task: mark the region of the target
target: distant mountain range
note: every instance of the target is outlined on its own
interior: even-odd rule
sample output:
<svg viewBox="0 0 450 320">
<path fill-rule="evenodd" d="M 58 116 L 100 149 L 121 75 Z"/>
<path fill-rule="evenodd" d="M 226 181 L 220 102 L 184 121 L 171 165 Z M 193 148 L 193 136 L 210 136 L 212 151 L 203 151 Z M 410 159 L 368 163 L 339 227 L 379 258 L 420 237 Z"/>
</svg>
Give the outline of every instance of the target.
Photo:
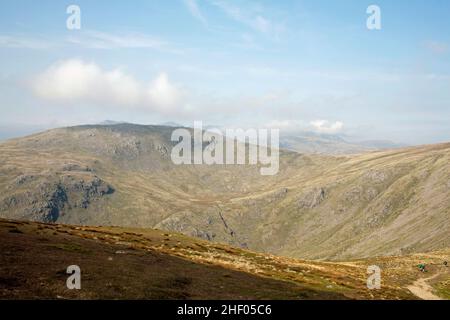
<svg viewBox="0 0 450 320">
<path fill-rule="evenodd" d="M 305 131 L 292 132 L 286 133 L 281 130 L 280 143 L 280 147 L 287 150 L 295 151 L 301 153 L 327 154 L 331 155 L 354 154 L 371 151 L 382 150 L 404 147 L 407 145 L 384 140 L 359 141 L 354 138 L 339 135 L 327 134 Z M 40 132 L 46 129 L 44 126 L 10 126 L 0 125 L 0 141 L 4 141 L 12 138 L 16 138 Z M 106 120 L 97 124 L 107 126 L 130 123 L 124 121 Z M 176 128 L 185 126 L 175 122 L 162 122 L 159 126 Z M 218 127 L 209 125 L 204 127 L 205 130 Z"/>
<path fill-rule="evenodd" d="M 285 132 L 281 129 L 280 144 L 280 148 L 301 153 L 337 155 L 365 153 L 363 152 L 392 149 L 407 147 L 408 145 L 387 140 L 359 140 L 353 137 L 337 134 L 331 134 L 319 133 L 311 131 L 304 131 L 300 130 L 295 132 L 293 131 Z M 169 121 L 158 124 L 159 126 L 174 127 L 187 127 L 178 123 Z M 127 122 L 108 120 L 98 123 L 101 125 L 107 125 L 126 124 Z M 220 128 L 220 126 L 206 125 L 204 129 Z"/>
<path fill-rule="evenodd" d="M 450 166 L 450 143 L 364 153 L 360 155 L 341 155 L 303 154 L 286 150 L 280 152 L 280 174 L 273 176 L 261 176 L 257 166 L 239 165 L 216 166 L 198 165 L 174 165 L 170 159 L 172 126 L 147 126 L 122 123 L 110 125 L 90 125 L 56 129 L 0 144 L 0 217 L 14 219 L 87 225 L 112 225 L 130 227 L 147 227 L 174 231 L 208 240 L 280 255 L 303 258 L 336 260 L 418 252 L 450 247 Z"/>
<path fill-rule="evenodd" d="M 281 148 L 302 153 L 326 154 L 333 155 L 354 154 L 367 152 L 371 151 L 391 149 L 403 147 L 407 145 L 395 143 L 390 141 L 377 140 L 369 141 L 354 141 L 348 140 L 340 135 L 324 134 L 312 132 L 298 132 L 298 133 L 286 135 L 281 135 L 280 140 Z"/>
</svg>

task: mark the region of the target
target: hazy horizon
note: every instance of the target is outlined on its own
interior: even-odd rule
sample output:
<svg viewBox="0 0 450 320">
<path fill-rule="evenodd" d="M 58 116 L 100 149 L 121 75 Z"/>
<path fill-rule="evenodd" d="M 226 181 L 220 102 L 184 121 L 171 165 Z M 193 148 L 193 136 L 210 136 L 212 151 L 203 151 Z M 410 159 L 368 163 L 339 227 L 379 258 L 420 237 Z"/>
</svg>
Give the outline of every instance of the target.
<svg viewBox="0 0 450 320">
<path fill-rule="evenodd" d="M 50 128 L 102 122 L 107 119 L 142 124 L 155 124 L 173 121 L 186 125 L 196 120 L 221 126 L 242 127 L 276 127 L 283 131 L 306 131 L 344 135 L 357 140 L 386 140 L 413 145 L 449 141 L 450 101 L 450 38 L 449 3 L 442 1 L 376 1 L 381 11 L 381 30 L 369 30 L 366 25 L 368 1 L 353 1 L 334 3 L 327 1 L 306 1 L 260 2 L 212 0 L 136 1 L 132 9 L 122 2 L 77 1 L 81 14 L 81 29 L 69 30 L 66 25 L 68 2 L 41 1 L 37 3 L 22 0 L 0 4 L 0 94 L 2 98 L 0 132 L 5 137 L 13 137 Z"/>
</svg>

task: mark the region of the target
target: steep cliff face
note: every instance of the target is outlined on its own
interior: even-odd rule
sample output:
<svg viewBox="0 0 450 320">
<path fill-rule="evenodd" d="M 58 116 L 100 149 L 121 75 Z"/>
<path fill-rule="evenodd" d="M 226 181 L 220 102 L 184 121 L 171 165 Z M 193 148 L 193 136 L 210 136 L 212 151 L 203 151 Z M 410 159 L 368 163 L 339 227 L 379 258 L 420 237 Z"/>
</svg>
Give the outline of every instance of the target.
<svg viewBox="0 0 450 320">
<path fill-rule="evenodd" d="M 99 178 L 94 174 L 82 172 L 72 172 L 69 174 L 63 171 L 50 174 L 45 174 L 33 175 L 25 174 L 21 175 L 15 179 L 15 183 L 11 184 L 7 189 L 0 204 L 0 212 L 4 212 L 4 217 L 9 217 L 17 219 L 24 219 L 32 221 L 51 222 L 57 222 L 66 214 L 75 209 L 88 209 L 91 204 L 98 201 L 103 197 L 113 193 L 115 189 Z"/>
<path fill-rule="evenodd" d="M 223 242 L 260 251 L 297 257 L 320 259 L 339 259 L 416 252 L 442 248 L 450 245 L 450 143 L 347 156 L 308 155 L 282 151 L 280 157 L 280 172 L 274 176 L 261 176 L 258 166 L 238 165 L 215 166 L 199 165 L 174 165 L 170 159 L 172 127 L 121 124 L 107 126 L 86 126 L 58 129 L 0 144 L 0 217 L 88 225 L 107 225 L 153 227 L 175 231 L 217 242 Z"/>
</svg>

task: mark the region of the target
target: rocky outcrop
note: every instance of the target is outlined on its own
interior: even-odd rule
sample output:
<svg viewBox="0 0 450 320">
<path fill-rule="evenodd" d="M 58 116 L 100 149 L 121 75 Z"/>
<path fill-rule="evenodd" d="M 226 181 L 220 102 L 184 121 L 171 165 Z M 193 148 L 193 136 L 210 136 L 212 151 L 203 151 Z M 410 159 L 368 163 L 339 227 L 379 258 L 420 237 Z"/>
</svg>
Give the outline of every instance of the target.
<svg viewBox="0 0 450 320">
<path fill-rule="evenodd" d="M 354 186 L 343 194 L 343 199 L 349 204 L 353 204 L 357 202 L 364 201 L 369 201 L 375 198 L 378 194 L 378 192 L 376 188 L 372 187 L 368 187 L 366 188 L 362 186 Z"/>
<path fill-rule="evenodd" d="M 315 188 L 301 195 L 297 202 L 297 207 L 300 209 L 312 209 L 320 205 L 326 198 L 326 192 L 324 188 Z"/>
<path fill-rule="evenodd" d="M 21 175 L 15 179 L 12 186 L 21 186 L 11 194 L 6 196 L 0 201 L 0 215 L 8 216 L 10 213 L 14 213 L 16 217 L 20 217 L 31 221 L 56 222 L 65 210 L 77 208 L 86 209 L 92 202 L 97 200 L 106 195 L 112 194 L 114 190 L 111 186 L 96 176 L 89 175 L 81 177 L 73 175 L 64 175 L 60 176 L 46 175 L 33 176 L 29 175 Z M 24 192 L 22 187 L 27 188 Z"/>
<path fill-rule="evenodd" d="M 67 163 L 63 165 L 61 169 L 63 171 L 75 171 L 80 172 L 84 171 L 87 172 L 92 172 L 93 170 L 93 169 L 87 166 L 82 165 L 74 163 Z"/>
<path fill-rule="evenodd" d="M 389 172 L 380 170 L 369 170 L 364 174 L 363 178 L 370 181 L 371 182 L 377 184 L 382 183 L 389 179 L 391 175 Z"/>
</svg>

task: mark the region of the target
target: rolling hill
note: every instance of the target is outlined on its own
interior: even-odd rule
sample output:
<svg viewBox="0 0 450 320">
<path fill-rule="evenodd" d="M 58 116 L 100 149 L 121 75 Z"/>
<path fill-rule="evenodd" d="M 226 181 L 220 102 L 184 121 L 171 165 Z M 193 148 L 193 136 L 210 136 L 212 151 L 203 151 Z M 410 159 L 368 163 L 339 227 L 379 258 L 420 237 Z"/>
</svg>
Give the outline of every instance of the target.
<svg viewBox="0 0 450 320">
<path fill-rule="evenodd" d="M 170 159 L 172 127 L 163 126 L 144 126 L 129 124 L 115 124 L 61 128 L 22 138 L 10 140 L 0 144 L 0 214 L 2 218 L 92 226 L 111 226 L 157 228 L 260 252 L 305 259 L 340 260 L 367 258 L 383 255 L 401 255 L 450 248 L 450 143 L 414 147 L 354 155 L 329 156 L 304 154 L 283 150 L 280 155 L 280 172 L 274 176 L 261 176 L 257 166 L 239 165 L 214 166 L 200 165 L 174 165 Z"/>
</svg>

